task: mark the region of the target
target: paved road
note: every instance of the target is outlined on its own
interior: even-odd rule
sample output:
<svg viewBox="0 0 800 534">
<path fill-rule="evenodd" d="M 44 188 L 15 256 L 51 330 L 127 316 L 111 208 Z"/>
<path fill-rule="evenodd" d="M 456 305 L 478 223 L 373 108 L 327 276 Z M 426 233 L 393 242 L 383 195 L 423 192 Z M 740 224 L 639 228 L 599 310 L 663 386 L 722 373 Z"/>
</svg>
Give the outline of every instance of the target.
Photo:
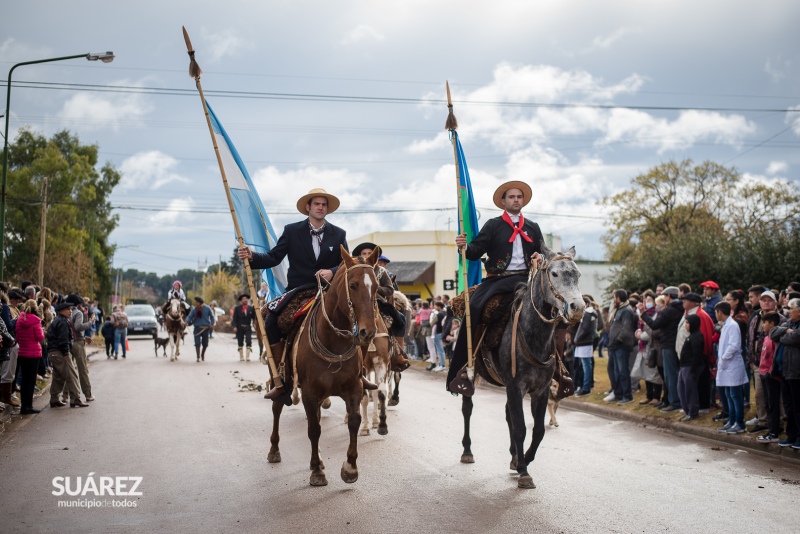
<svg viewBox="0 0 800 534">
<path fill-rule="evenodd" d="M 359 438 L 359 481 L 349 486 L 338 477 L 348 438 L 343 421 L 344 405 L 338 398 L 323 416 L 322 456 L 327 465 L 328 487 L 308 486 L 310 450 L 303 411 L 299 406 L 283 412 L 282 464 L 266 463 L 271 422 L 270 404 L 258 392 L 240 392 L 240 379 L 262 382 L 267 370 L 257 362 L 239 363 L 232 336 L 222 334 L 213 340 L 204 364 L 185 354 L 177 364 L 153 356 L 151 340 L 133 340 L 127 360 L 98 360 L 91 369 L 95 401 L 89 409 L 49 408 L 0 438 L 0 515 L 3 532 L 317 532 L 617 532 L 652 531 L 791 532 L 800 526 L 800 467 L 738 450 L 713 450 L 714 445 L 577 412 L 559 411 L 560 428 L 548 430 L 531 473 L 538 489 L 521 491 L 516 485 L 516 473 L 508 470 L 507 433 L 503 413 L 504 395 L 494 390 L 478 390 L 473 421 L 474 465 L 459 464 L 461 427 L 460 400 L 444 392 L 441 375 L 409 370 L 403 380 L 400 406 L 389 409 L 389 435 Z M 116 497 L 136 503 L 136 508 L 58 508 L 58 500 L 83 498 L 52 496 L 54 476 L 85 477 L 91 472 L 97 482 L 101 476 L 143 477 L 139 497 Z"/>
</svg>

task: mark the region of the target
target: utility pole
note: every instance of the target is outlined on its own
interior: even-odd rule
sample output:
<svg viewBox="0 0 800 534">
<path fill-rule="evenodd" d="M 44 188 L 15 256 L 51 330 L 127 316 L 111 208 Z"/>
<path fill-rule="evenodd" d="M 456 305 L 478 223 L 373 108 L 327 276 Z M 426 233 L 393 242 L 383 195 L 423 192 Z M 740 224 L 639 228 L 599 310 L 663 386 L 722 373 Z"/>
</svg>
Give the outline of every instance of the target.
<svg viewBox="0 0 800 534">
<path fill-rule="evenodd" d="M 40 240 L 38 270 L 38 282 L 43 286 L 45 286 L 43 275 L 44 258 L 45 252 L 46 228 L 47 194 L 47 187 L 48 179 L 46 175 L 43 179 L 42 190 L 42 204 L 41 215 Z"/>
</svg>

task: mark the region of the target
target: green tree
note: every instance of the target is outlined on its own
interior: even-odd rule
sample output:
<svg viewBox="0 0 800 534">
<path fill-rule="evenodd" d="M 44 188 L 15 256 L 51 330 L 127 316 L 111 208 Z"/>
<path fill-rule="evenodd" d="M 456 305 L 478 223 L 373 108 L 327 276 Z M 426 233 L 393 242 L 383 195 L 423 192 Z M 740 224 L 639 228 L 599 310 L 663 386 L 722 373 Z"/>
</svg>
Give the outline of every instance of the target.
<svg viewBox="0 0 800 534">
<path fill-rule="evenodd" d="M 110 163 L 98 168 L 98 145 L 82 145 L 77 137 L 64 130 L 48 138 L 23 128 L 9 148 L 6 231 L 6 274 L 12 280 L 30 279 L 61 292 L 80 292 L 87 295 L 93 280 L 95 296 L 105 297 L 111 294 L 111 275 L 108 261 L 114 250 L 107 238 L 117 224 L 117 216 L 112 214 L 109 196 L 122 177 Z M 46 245 L 43 280 L 36 280 L 41 232 L 40 219 L 45 186 L 47 199 L 46 210 L 47 216 Z"/>
<path fill-rule="evenodd" d="M 798 277 L 798 239 L 800 235 L 800 194 L 793 184 L 777 181 L 773 182 L 745 181 L 735 169 L 708 162 L 696 165 L 690 160 L 663 163 L 633 178 L 629 188 L 603 199 L 602 204 L 612 209 L 610 228 L 603 238 L 608 258 L 623 265 L 612 281 L 617 286 L 635 290 L 654 286 L 661 282 L 674 283 L 686 282 L 695 287 L 704 280 L 713 279 L 726 289 L 739 288 L 756 283 L 779 287 Z"/>
</svg>

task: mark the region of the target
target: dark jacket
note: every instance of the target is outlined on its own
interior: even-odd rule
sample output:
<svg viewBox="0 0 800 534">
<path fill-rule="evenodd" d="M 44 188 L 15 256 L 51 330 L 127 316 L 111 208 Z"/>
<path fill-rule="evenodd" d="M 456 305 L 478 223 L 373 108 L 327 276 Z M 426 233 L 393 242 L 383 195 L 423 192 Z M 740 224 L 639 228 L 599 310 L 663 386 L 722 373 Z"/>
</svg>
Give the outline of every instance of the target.
<svg viewBox="0 0 800 534">
<path fill-rule="evenodd" d="M 114 332 L 115 328 L 111 321 L 109 316 L 104 322 L 101 328 L 101 334 L 105 340 L 112 340 L 114 337 Z"/>
<path fill-rule="evenodd" d="M 487 274 L 500 274 L 506 270 L 511 260 L 513 247 L 513 242 L 508 242 L 514 230 L 500 216 L 489 220 L 485 223 L 476 237 L 466 246 L 466 257 L 470 260 L 479 260 L 485 253 L 488 257 L 483 261 Z M 523 254 L 526 266 L 530 265 L 531 255 L 535 252 L 542 252 L 543 237 L 539 225 L 525 218 L 523 213 L 524 222 L 522 231 L 531 238 L 533 242 L 522 241 Z"/>
<path fill-rule="evenodd" d="M 596 312 L 592 309 L 587 309 L 579 325 L 575 334 L 573 344 L 576 346 L 582 346 L 593 345 L 594 340 L 597 329 L 597 317 Z"/>
<path fill-rule="evenodd" d="M 638 318 L 626 300 L 615 313 L 609 329 L 609 341 L 608 346 L 610 349 L 625 348 L 631 351 L 636 341 L 634 335 L 638 325 Z"/>
<path fill-rule="evenodd" d="M 794 323 L 787 321 L 769 331 L 771 339 L 775 342 L 783 345 L 782 354 L 782 376 L 788 380 L 796 380 L 800 379 L 800 322 Z M 794 330 L 790 334 L 786 330 Z M 776 350 L 776 355 L 780 348 L 779 346 Z"/>
<path fill-rule="evenodd" d="M 247 329 L 251 328 L 252 321 L 255 321 L 255 311 L 254 306 L 250 305 L 247 306 L 247 314 L 244 313 L 242 303 L 234 308 L 234 311 L 231 326 L 240 329 Z"/>
<path fill-rule="evenodd" d="M 679 356 L 680 367 L 691 367 L 693 375 L 696 371 L 699 377 L 699 371 L 703 368 L 705 360 L 705 340 L 703 335 L 700 330 L 700 318 L 696 315 L 689 315 L 686 320 L 690 327 L 690 334 L 684 343 Z"/>
<path fill-rule="evenodd" d="M 69 319 L 60 314 L 58 314 L 48 328 L 46 337 L 47 341 L 48 351 L 58 351 L 65 355 L 70 353 L 73 341 L 73 337 L 72 330 L 69 323 Z"/>
<path fill-rule="evenodd" d="M 654 321 L 651 317 L 645 314 L 641 314 L 642 321 L 654 330 L 659 330 L 660 343 L 663 348 L 668 348 L 675 347 L 678 326 L 684 314 L 683 305 L 679 300 L 674 300 L 665 308 Z"/>
<path fill-rule="evenodd" d="M 279 265 L 288 255 L 289 266 L 287 277 L 288 284 L 287 291 L 303 285 L 316 283 L 315 273 L 319 270 L 326 269 L 331 270 L 335 273 L 341 261 L 340 245 L 344 246 L 347 251 L 346 231 L 326 221 L 319 257 L 315 259 L 308 218 L 299 222 L 286 225 L 282 234 L 275 246 L 268 253 L 261 253 L 253 252 L 253 258 L 250 263 L 252 268 L 261 269 L 271 268 Z"/>
</svg>

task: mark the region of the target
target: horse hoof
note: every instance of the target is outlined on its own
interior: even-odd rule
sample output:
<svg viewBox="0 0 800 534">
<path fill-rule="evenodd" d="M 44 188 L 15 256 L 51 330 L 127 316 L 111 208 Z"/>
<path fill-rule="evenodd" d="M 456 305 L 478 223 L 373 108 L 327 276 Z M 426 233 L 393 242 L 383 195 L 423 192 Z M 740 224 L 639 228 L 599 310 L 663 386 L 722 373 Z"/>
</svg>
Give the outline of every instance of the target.
<svg viewBox="0 0 800 534">
<path fill-rule="evenodd" d="M 326 477 L 323 472 L 323 474 L 312 474 L 310 478 L 310 486 L 326 486 L 328 483 Z"/>
<path fill-rule="evenodd" d="M 509 467 L 510 470 L 516 471 L 517 469 L 517 460 L 515 456 L 511 461 Z"/>
<path fill-rule="evenodd" d="M 277 463 L 281 462 L 281 456 L 279 451 L 275 451 L 274 453 L 272 452 L 269 453 L 267 459 L 269 463 Z"/>
<path fill-rule="evenodd" d="M 388 402 L 388 406 L 395 406 L 399 404 L 399 399 L 391 398 Z"/>
<path fill-rule="evenodd" d="M 329 409 L 331 406 L 331 401 L 329 397 L 327 397 L 322 401 L 321 408 L 324 409 Z"/>
<path fill-rule="evenodd" d="M 372 425 L 372 429 L 376 429 L 379 428 L 379 423 L 377 422 L 373 422 Z"/>
<path fill-rule="evenodd" d="M 524 475 L 519 477 L 518 482 L 518 487 L 524 489 L 535 489 L 536 487 L 530 475 Z"/>
<path fill-rule="evenodd" d="M 475 462 L 474 457 L 472 454 L 462 454 L 461 459 L 461 463 L 470 464 Z"/>
<path fill-rule="evenodd" d="M 360 436 L 366 436 L 370 435 L 370 429 L 368 428 L 362 428 L 359 433 Z"/>
<path fill-rule="evenodd" d="M 381 435 L 387 435 L 388 433 L 388 427 L 386 426 L 382 426 L 378 428 L 378 434 Z"/>
<path fill-rule="evenodd" d="M 358 472 L 357 468 L 350 467 L 350 466 L 346 460 L 342 465 L 341 474 L 342 480 L 347 483 L 355 483 L 358 479 Z"/>
</svg>

